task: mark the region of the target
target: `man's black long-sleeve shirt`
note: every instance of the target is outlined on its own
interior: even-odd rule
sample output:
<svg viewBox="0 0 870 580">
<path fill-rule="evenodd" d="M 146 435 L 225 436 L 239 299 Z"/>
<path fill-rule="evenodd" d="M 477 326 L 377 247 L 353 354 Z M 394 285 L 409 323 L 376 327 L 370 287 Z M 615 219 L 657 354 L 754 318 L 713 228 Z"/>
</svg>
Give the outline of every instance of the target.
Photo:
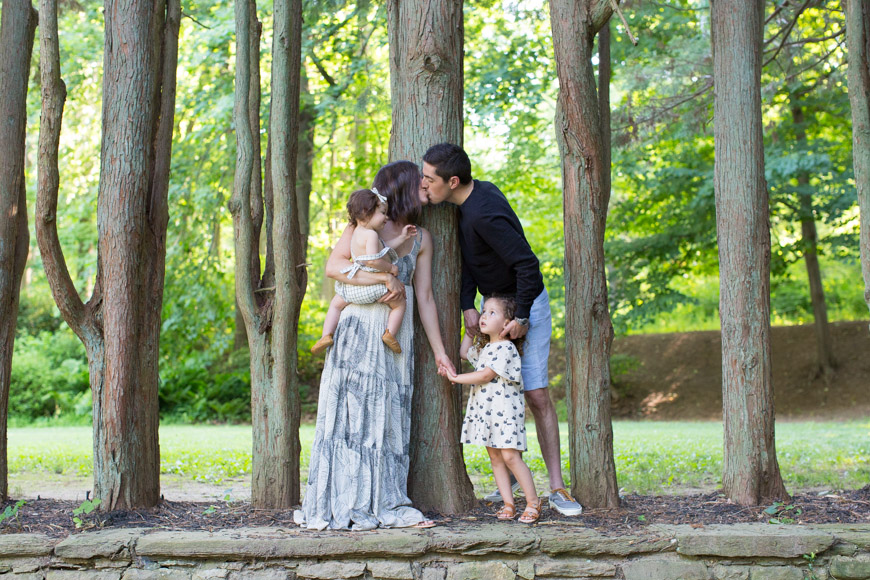
<svg viewBox="0 0 870 580">
<path fill-rule="evenodd" d="M 503 193 L 490 182 L 475 180 L 472 192 L 460 207 L 459 238 L 462 255 L 462 283 L 460 302 L 462 311 L 475 308 L 474 300 L 478 289 L 483 296 L 496 293 L 515 295 L 517 303 L 516 318 L 528 318 L 531 306 L 535 299 L 544 289 L 543 279 L 538 260 L 527 241 L 519 220 Z"/>
</svg>

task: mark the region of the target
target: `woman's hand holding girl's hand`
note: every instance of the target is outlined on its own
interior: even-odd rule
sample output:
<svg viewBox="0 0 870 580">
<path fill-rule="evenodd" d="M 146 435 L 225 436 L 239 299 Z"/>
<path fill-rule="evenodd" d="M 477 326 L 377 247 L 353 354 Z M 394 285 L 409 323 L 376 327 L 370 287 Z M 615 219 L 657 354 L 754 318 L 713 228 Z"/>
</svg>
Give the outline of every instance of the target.
<svg viewBox="0 0 870 580">
<path fill-rule="evenodd" d="M 444 371 L 449 371 L 456 375 L 456 370 L 449 356 L 445 353 L 440 355 L 435 355 L 435 361 L 438 367 L 438 371 L 441 376 L 447 376 Z"/>
</svg>

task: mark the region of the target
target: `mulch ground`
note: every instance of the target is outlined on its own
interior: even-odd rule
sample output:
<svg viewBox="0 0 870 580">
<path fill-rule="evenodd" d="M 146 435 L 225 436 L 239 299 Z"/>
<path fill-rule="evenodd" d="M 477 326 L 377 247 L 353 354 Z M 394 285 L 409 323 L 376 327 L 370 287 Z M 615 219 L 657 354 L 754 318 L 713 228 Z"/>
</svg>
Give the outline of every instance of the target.
<svg viewBox="0 0 870 580">
<path fill-rule="evenodd" d="M 828 523 L 870 523 L 870 485 L 858 490 L 818 494 L 810 493 L 796 494 L 788 504 L 746 507 L 733 504 L 719 492 L 679 496 L 652 496 L 630 495 L 623 497 L 620 508 L 609 510 L 588 509 L 580 516 L 569 518 L 545 507 L 539 525 L 591 528 L 608 535 L 642 532 L 642 528 L 654 524 L 689 524 L 695 527 L 707 525 L 764 522 L 798 525 Z M 77 502 L 46 499 L 30 500 L 19 509 L 18 517 L 4 520 L 0 525 L 0 533 L 40 533 L 59 538 L 86 530 L 141 527 L 167 531 L 199 530 L 208 531 L 246 527 L 267 527 L 294 528 L 291 510 L 274 511 L 254 509 L 249 502 L 211 503 L 162 501 L 155 509 L 126 512 L 93 513 L 79 517 L 84 520 L 78 529 L 73 520 L 73 510 L 80 506 Z M 459 530 L 470 521 L 492 520 L 497 506 L 480 501 L 474 510 L 460 516 L 427 515 L 441 526 Z M 0 507 L 14 506 L 14 501 L 9 500 Z M 525 503 L 520 499 L 517 507 L 521 510 Z M 524 525 L 514 521 L 504 525 Z"/>
</svg>

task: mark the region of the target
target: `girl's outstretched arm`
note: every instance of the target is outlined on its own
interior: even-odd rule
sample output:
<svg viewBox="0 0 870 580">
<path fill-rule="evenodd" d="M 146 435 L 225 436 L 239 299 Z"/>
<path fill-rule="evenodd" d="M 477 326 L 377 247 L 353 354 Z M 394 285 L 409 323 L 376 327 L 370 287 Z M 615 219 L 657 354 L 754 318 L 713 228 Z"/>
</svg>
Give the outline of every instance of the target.
<svg viewBox="0 0 870 580">
<path fill-rule="evenodd" d="M 484 384 L 489 382 L 497 376 L 497 373 L 493 370 L 489 368 L 482 369 L 484 370 L 457 375 L 448 370 L 446 374 L 447 378 L 453 383 L 471 385 Z"/>
</svg>

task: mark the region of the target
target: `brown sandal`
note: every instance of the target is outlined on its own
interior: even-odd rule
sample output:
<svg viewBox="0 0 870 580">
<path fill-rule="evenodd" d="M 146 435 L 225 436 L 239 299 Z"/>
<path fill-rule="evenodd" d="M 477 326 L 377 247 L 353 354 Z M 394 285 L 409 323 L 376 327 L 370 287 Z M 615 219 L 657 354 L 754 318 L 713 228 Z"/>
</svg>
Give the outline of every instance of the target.
<svg viewBox="0 0 870 580">
<path fill-rule="evenodd" d="M 311 349 L 311 353 L 317 355 L 321 353 L 334 344 L 333 334 L 328 334 L 323 336 L 313 345 Z"/>
<path fill-rule="evenodd" d="M 542 500 L 539 498 L 536 503 L 529 501 L 518 521 L 522 523 L 533 524 L 539 520 L 542 508 Z"/>
<path fill-rule="evenodd" d="M 401 354 L 402 350 L 400 344 L 397 340 L 387 328 L 382 336 L 382 340 L 387 347 L 392 351 L 397 354 Z"/>
<path fill-rule="evenodd" d="M 506 503 L 496 512 L 495 516 L 500 520 L 504 521 L 509 520 L 513 520 L 516 516 L 517 512 L 514 504 Z"/>
</svg>

